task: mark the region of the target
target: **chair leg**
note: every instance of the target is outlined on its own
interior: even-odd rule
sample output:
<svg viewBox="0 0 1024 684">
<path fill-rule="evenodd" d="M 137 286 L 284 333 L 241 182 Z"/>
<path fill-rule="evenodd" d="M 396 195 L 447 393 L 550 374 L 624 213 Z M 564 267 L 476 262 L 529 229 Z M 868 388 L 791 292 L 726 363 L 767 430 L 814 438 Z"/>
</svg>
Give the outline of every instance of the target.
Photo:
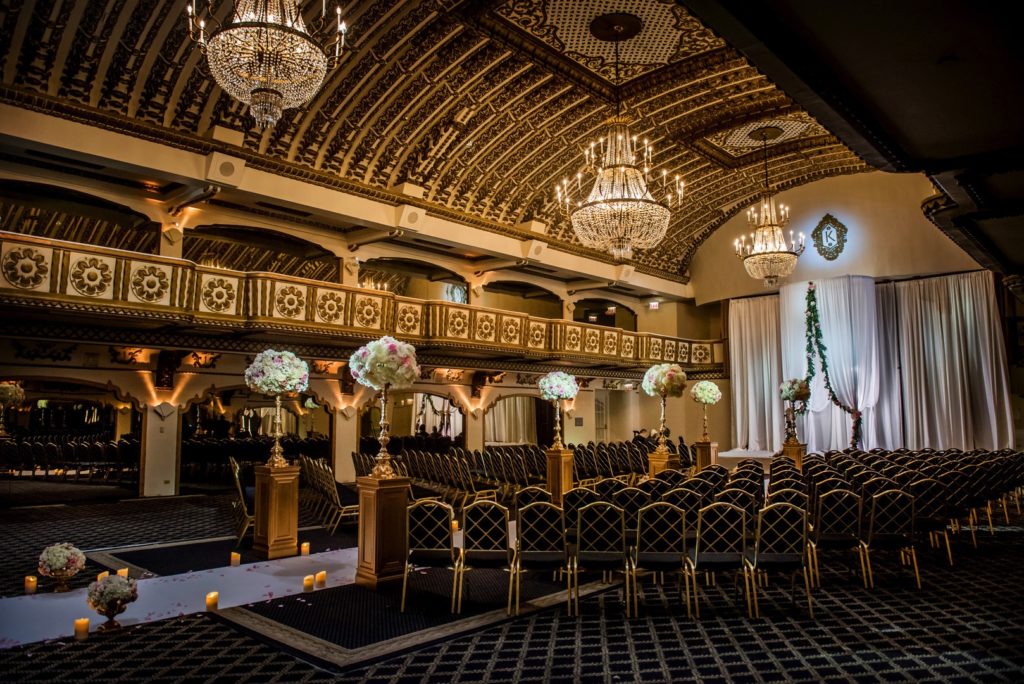
<svg viewBox="0 0 1024 684">
<path fill-rule="evenodd" d="M 451 613 L 456 614 L 456 603 L 458 594 L 461 564 L 457 561 L 456 562 L 453 571 L 452 598 L 451 603 Z"/>
<path fill-rule="evenodd" d="M 813 602 L 812 595 L 812 583 L 810 580 L 807 567 L 804 567 L 802 571 L 803 576 L 808 607 L 809 615 L 813 620 L 814 616 Z"/>
<path fill-rule="evenodd" d="M 410 567 L 408 561 L 406 561 L 403 575 L 402 596 L 401 594 L 400 612 L 405 613 L 406 595 Z"/>
<path fill-rule="evenodd" d="M 573 578 L 572 578 L 574 594 L 574 614 L 577 618 L 579 615 L 579 579 L 578 560 L 574 557 L 572 572 Z"/>
<path fill-rule="evenodd" d="M 949 563 L 951 567 L 954 565 L 953 556 L 952 554 L 950 537 L 947 531 L 943 530 L 942 534 L 945 541 L 946 550 Z"/>
<path fill-rule="evenodd" d="M 986 505 L 986 512 L 989 525 L 990 529 L 990 534 L 994 535 L 994 526 L 992 516 L 992 504 L 990 500 Z"/>
<path fill-rule="evenodd" d="M 509 577 L 508 592 L 506 613 L 508 616 L 512 616 L 512 605 L 513 585 L 515 574 L 514 566 L 510 565 L 509 570 Z"/>
<path fill-rule="evenodd" d="M 912 545 L 908 550 L 908 555 L 912 563 L 912 566 L 914 571 L 917 589 L 921 590 L 921 581 L 916 555 L 916 550 Z"/>
<path fill-rule="evenodd" d="M 1004 514 L 1004 518 L 1006 525 L 1010 525 L 1009 512 L 1009 506 L 1008 495 L 1004 494 L 1000 499 L 1002 506 Z"/>
</svg>

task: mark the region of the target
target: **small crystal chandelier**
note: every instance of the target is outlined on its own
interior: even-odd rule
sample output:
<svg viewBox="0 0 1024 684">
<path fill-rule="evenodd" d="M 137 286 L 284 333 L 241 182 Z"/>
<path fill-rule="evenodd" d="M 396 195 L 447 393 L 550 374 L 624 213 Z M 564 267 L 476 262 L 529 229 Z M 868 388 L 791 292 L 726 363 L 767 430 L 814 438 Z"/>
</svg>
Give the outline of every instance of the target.
<svg viewBox="0 0 1024 684">
<path fill-rule="evenodd" d="M 574 232 L 584 246 L 608 252 L 618 261 L 632 259 L 634 249 L 649 249 L 660 243 L 668 229 L 671 206 L 678 206 L 684 194 L 684 182 L 677 174 L 671 181 L 662 169 L 660 193 L 664 198 L 660 201 L 651 193 L 650 174 L 654 150 L 649 141 L 630 134 L 628 118 L 621 115 L 621 103 L 616 95 L 616 115 L 606 121 L 607 133 L 583 150 L 584 165 L 573 179 L 565 178 L 555 186 L 556 198 L 560 208 L 570 220 Z M 599 16 L 591 23 L 591 32 L 599 39 L 613 42 L 615 47 L 615 84 L 619 84 L 619 42 L 634 37 L 642 27 L 640 20 L 632 15 L 615 13 Z M 591 174 L 595 176 L 588 195 L 584 195 L 584 177 L 588 182 Z"/>
<path fill-rule="evenodd" d="M 797 241 L 790 230 L 788 243 L 782 229 L 789 222 L 789 207 L 780 203 L 777 207 L 769 186 L 767 141 L 777 138 L 783 131 L 772 125 L 753 130 L 749 137 L 762 142 L 764 153 L 764 188 L 759 207 L 752 207 L 747 211 L 748 222 L 753 231 L 750 235 L 750 243 L 747 243 L 747 236 L 742 235 L 734 241 L 735 254 L 742 259 L 746 271 L 750 277 L 763 280 L 766 287 L 774 287 L 780 278 L 784 278 L 793 273 L 799 257 L 804 250 L 804 234 L 800 233 Z"/>
<path fill-rule="evenodd" d="M 260 129 L 274 126 L 285 109 L 299 106 L 309 101 L 321 87 L 327 73 L 338 65 L 345 47 L 347 27 L 341 16 L 341 5 L 334 6 L 334 17 L 329 18 L 326 0 L 321 0 L 321 14 L 311 30 L 303 19 L 299 0 L 238 0 L 234 3 L 230 23 L 222 24 L 216 21 L 210 0 L 204 5 L 207 18 L 200 18 L 195 0 L 191 0 L 186 9 L 190 38 L 197 42 L 206 55 L 213 77 L 223 90 L 236 99 L 249 105 L 251 113 Z"/>
</svg>

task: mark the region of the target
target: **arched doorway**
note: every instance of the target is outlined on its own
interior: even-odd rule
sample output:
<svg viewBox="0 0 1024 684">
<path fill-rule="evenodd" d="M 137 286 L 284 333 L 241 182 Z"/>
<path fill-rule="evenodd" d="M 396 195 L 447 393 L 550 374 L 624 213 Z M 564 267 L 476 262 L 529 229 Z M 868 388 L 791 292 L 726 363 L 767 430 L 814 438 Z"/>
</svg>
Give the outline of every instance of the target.
<svg viewBox="0 0 1024 684">
<path fill-rule="evenodd" d="M 588 298 L 577 301 L 573 313 L 573 317 L 575 321 L 611 327 L 620 328 L 624 330 L 637 331 L 637 315 L 634 310 L 618 302 L 602 298 Z"/>
<path fill-rule="evenodd" d="M 484 418 L 484 438 L 485 446 L 532 444 L 548 446 L 553 442 L 554 430 L 554 408 L 550 402 L 545 401 L 534 395 L 517 394 L 504 396 L 487 409 Z"/>
<path fill-rule="evenodd" d="M 544 288 L 529 282 L 499 279 L 491 282 L 484 286 L 483 295 L 477 303 L 481 306 L 510 311 L 514 311 L 542 318 L 558 319 L 562 317 L 562 300 L 558 295 Z"/>
<path fill-rule="evenodd" d="M 459 404 L 449 395 L 401 390 L 388 393 L 388 419 L 390 424 L 388 452 L 398 455 L 404 448 L 437 453 L 445 453 L 452 447 L 465 446 L 464 415 Z M 380 413 L 379 401 L 373 400 L 364 407 L 359 421 L 360 453 L 376 453 L 379 449 L 378 441 Z"/>
</svg>

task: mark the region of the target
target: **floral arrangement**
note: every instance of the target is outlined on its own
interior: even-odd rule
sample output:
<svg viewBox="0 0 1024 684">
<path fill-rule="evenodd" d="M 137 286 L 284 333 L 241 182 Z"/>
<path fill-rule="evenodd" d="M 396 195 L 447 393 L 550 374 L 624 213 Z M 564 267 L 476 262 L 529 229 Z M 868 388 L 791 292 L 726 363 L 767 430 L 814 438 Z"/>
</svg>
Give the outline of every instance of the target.
<svg viewBox="0 0 1024 684">
<path fill-rule="evenodd" d="M 45 576 L 64 575 L 71 576 L 84 569 L 86 562 L 85 554 L 73 545 L 67 542 L 63 542 L 46 547 L 39 556 L 38 563 L 38 570 L 41 575 Z"/>
<path fill-rule="evenodd" d="M 652 366 L 645 372 L 641 387 L 649 396 L 676 397 L 682 396 L 686 386 L 686 374 L 679 365 L 666 363 Z"/>
<path fill-rule="evenodd" d="M 94 609 L 104 609 L 112 603 L 123 604 L 134 602 L 138 597 L 137 580 L 116 575 L 110 575 L 101 580 L 93 582 L 89 585 L 87 596 L 88 605 Z"/>
<path fill-rule="evenodd" d="M 383 389 L 387 386 L 398 388 L 410 386 L 419 378 L 420 371 L 416 358 L 415 346 L 400 341 L 388 335 L 365 345 L 352 354 L 349 360 L 349 366 L 352 377 L 361 384 L 377 390 Z"/>
<path fill-rule="evenodd" d="M 18 405 L 24 402 L 25 398 L 25 393 L 22 387 L 17 382 L 11 381 L 0 381 L 0 406 L 5 406 Z"/>
<path fill-rule="evenodd" d="M 721 390 L 713 381 L 703 380 L 696 383 L 691 389 L 691 395 L 695 402 L 707 405 L 712 405 L 717 403 L 721 400 L 722 396 Z"/>
<path fill-rule="evenodd" d="M 269 395 L 276 395 L 302 392 L 308 388 L 309 370 L 307 363 L 290 352 L 268 349 L 259 353 L 244 373 L 246 384 L 251 390 Z"/>
<path fill-rule="evenodd" d="M 782 400 L 795 402 L 800 401 L 806 401 L 810 396 L 810 390 L 808 382 L 804 379 L 795 378 L 783 382 L 780 386 L 780 395 Z"/>
<path fill-rule="evenodd" d="M 572 375 L 561 371 L 554 371 L 545 375 L 538 381 L 538 385 L 541 396 L 544 400 L 551 401 L 574 398 L 578 394 L 579 388 L 576 378 Z"/>
</svg>

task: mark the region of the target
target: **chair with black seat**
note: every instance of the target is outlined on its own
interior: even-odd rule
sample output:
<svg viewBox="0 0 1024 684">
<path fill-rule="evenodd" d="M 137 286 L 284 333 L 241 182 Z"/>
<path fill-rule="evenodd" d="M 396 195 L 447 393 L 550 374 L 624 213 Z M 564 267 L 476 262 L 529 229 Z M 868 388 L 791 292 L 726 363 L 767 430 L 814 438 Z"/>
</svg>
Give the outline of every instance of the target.
<svg viewBox="0 0 1024 684">
<path fill-rule="evenodd" d="M 662 494 L 673 487 L 668 481 L 656 478 L 650 478 L 635 485 L 638 488 L 648 493 L 652 501 L 659 499 Z"/>
<path fill-rule="evenodd" d="M 620 490 L 628 487 L 628 484 L 616 478 L 607 477 L 594 484 L 593 489 L 602 501 L 612 501 L 614 494 Z"/>
<path fill-rule="evenodd" d="M 462 550 L 455 547 L 452 526 L 454 517 L 452 508 L 449 504 L 433 500 L 416 501 L 407 507 L 407 544 L 408 552 L 404 569 L 400 611 L 404 613 L 410 573 L 414 567 L 450 568 L 453 574 L 452 579 L 451 612 L 456 613 L 457 586 Z"/>
<path fill-rule="evenodd" d="M 695 521 L 697 513 L 706 503 L 701 493 L 697 490 L 690 488 L 678 487 L 663 494 L 660 500 L 673 505 L 685 511 L 690 517 L 691 523 Z"/>
<path fill-rule="evenodd" d="M 550 502 L 537 501 L 518 508 L 516 518 L 516 535 L 512 571 L 514 578 L 515 604 L 515 614 L 519 615 L 521 578 L 522 570 L 533 570 L 551 572 L 561 571 L 565 573 L 567 585 L 567 611 L 570 616 L 573 612 L 571 564 L 567 553 L 565 536 L 562 525 L 563 510 Z"/>
<path fill-rule="evenodd" d="M 751 585 L 751 617 L 760 617 L 758 597 L 758 578 L 765 578 L 765 585 L 770 574 L 778 572 L 789 572 L 791 576 L 791 600 L 794 596 L 796 575 L 801 573 L 804 583 L 809 613 L 813 617 L 810 571 L 808 567 L 808 517 L 805 508 L 788 503 L 774 503 L 763 508 L 758 512 L 754 549 L 745 556 L 748 577 Z"/>
<path fill-rule="evenodd" d="M 808 506 L 808 497 L 805 492 L 794 489 L 780 489 L 769 492 L 767 499 L 767 504 L 788 503 L 797 506 L 807 511 Z"/>
<path fill-rule="evenodd" d="M 708 466 L 701 470 L 696 477 L 702 478 L 711 483 L 713 487 L 716 491 L 722 488 L 727 480 L 729 475 L 729 471 L 726 467 L 716 463 Z"/>
<path fill-rule="evenodd" d="M 812 531 L 809 546 L 813 583 L 816 587 L 821 587 L 820 561 L 819 550 L 859 550 L 861 534 L 861 512 L 862 500 L 856 493 L 847 489 L 836 488 L 822 493 L 815 500 L 812 515 Z M 861 562 L 862 573 L 866 570 Z"/>
<path fill-rule="evenodd" d="M 538 501 L 551 502 L 551 495 L 549 491 L 539 486 L 530 486 L 522 489 L 517 492 L 515 498 L 515 505 L 517 510 L 522 507 L 526 506 Z"/>
<path fill-rule="evenodd" d="M 752 494 L 746 490 L 729 487 L 715 495 L 714 502 L 726 502 L 737 506 L 744 510 L 746 514 L 746 520 L 749 527 L 748 532 L 752 533 L 759 505 L 757 498 Z"/>
<path fill-rule="evenodd" d="M 646 505 L 638 510 L 636 517 L 637 534 L 632 558 L 633 581 L 632 592 L 634 604 L 632 614 L 637 615 L 638 604 L 638 571 L 642 569 L 657 573 L 677 573 L 682 577 L 684 570 L 684 557 L 686 550 L 686 513 L 681 509 L 671 504 L 660 501 Z"/>
<path fill-rule="evenodd" d="M 654 479 L 667 482 L 669 484 L 673 487 L 677 486 L 687 479 L 687 473 L 674 469 L 665 469 L 656 474 Z"/>
<path fill-rule="evenodd" d="M 944 541 L 949 566 L 954 566 L 950 539 L 947 527 L 950 521 L 950 492 L 948 487 L 939 480 L 932 478 L 921 478 L 910 483 L 909 490 L 914 498 L 915 517 L 914 522 L 914 530 L 916 534 L 927 534 L 929 543 L 932 548 L 941 548 L 940 540 Z"/>
<path fill-rule="evenodd" d="M 611 502 L 623 509 L 625 520 L 625 526 L 627 538 L 627 545 L 631 547 L 635 542 L 636 534 L 637 515 L 640 509 L 651 502 L 651 497 L 647 492 L 635 487 L 626 487 L 614 493 Z"/>
<path fill-rule="evenodd" d="M 236 490 L 236 497 L 231 504 L 237 538 L 235 547 L 239 547 L 249 528 L 255 524 L 254 507 L 254 491 L 248 491 L 242 484 L 240 463 L 233 457 L 229 455 L 228 459 Z"/>
<path fill-rule="evenodd" d="M 603 501 L 598 501 L 581 507 L 578 512 L 577 525 L 577 545 L 571 560 L 571 568 L 575 614 L 579 616 L 579 572 L 600 571 L 607 581 L 613 572 L 622 572 L 624 580 L 623 586 L 627 617 L 631 615 L 632 562 L 626 548 L 625 520 L 623 510 L 614 504 Z"/>
<path fill-rule="evenodd" d="M 897 489 L 890 489 L 874 494 L 867 502 L 868 511 L 859 548 L 865 568 L 865 588 L 874 588 L 871 552 L 877 550 L 899 550 L 901 566 L 912 566 L 917 587 L 921 589 L 921 583 L 914 542 L 914 518 L 915 514 L 914 497 L 910 493 Z"/>
<path fill-rule="evenodd" d="M 601 500 L 598 494 L 590 488 L 576 487 L 564 493 L 562 497 L 563 519 L 563 526 L 567 544 L 574 544 L 576 540 L 578 510 L 588 504 Z"/>
<path fill-rule="evenodd" d="M 687 549 L 685 559 L 685 578 L 688 616 L 700 616 L 698 578 L 698 573 L 704 573 L 709 584 L 714 582 L 717 572 L 730 570 L 742 573 L 745 595 L 749 612 L 751 597 L 751 580 L 744 562 L 747 546 L 747 515 L 741 507 L 720 500 L 699 510 L 695 543 Z M 693 593 L 693 609 L 691 613 L 690 589 Z"/>
<path fill-rule="evenodd" d="M 465 582 L 466 569 L 483 568 L 503 568 L 508 570 L 508 592 L 506 613 L 512 615 L 513 575 L 514 555 L 509 543 L 509 524 L 508 509 L 495 501 L 480 499 L 466 506 L 463 510 L 464 523 L 463 548 L 461 559 L 457 569 L 458 598 L 456 612 L 461 613 Z"/>
</svg>

